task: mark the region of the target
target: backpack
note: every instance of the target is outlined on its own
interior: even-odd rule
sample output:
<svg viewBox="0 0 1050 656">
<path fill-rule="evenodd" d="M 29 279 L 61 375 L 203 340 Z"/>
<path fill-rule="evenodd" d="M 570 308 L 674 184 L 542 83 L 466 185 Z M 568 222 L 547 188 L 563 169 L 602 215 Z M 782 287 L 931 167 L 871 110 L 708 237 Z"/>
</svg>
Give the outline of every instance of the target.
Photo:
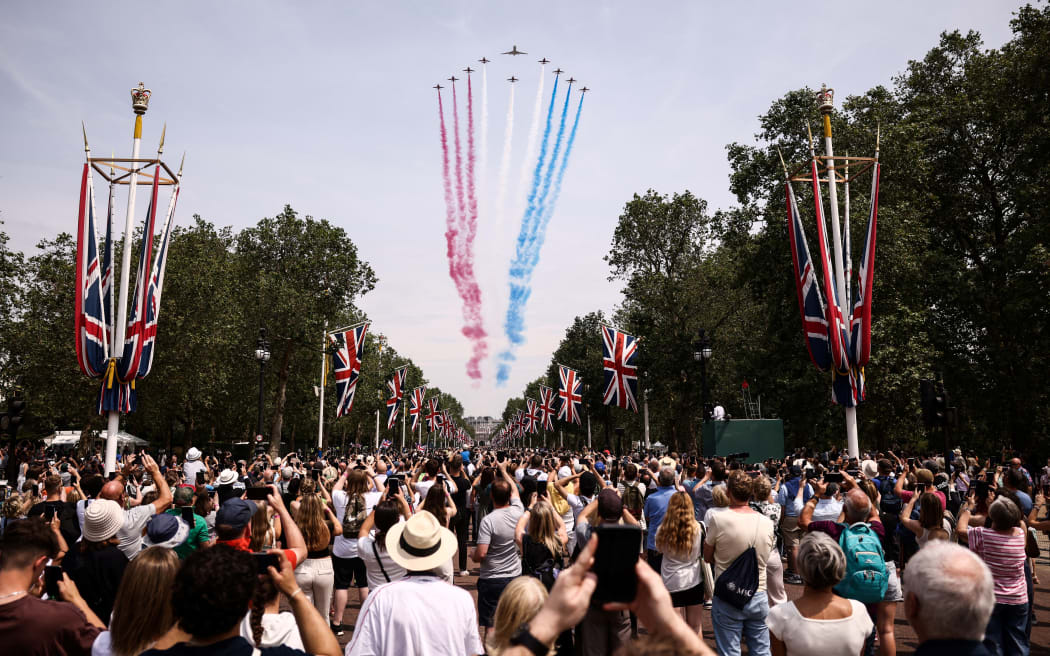
<svg viewBox="0 0 1050 656">
<path fill-rule="evenodd" d="M 523 537 L 523 556 L 522 561 L 523 573 L 539 580 L 549 592 L 552 588 L 560 571 L 560 567 L 556 560 L 543 545 L 533 542 L 526 533 Z"/>
<path fill-rule="evenodd" d="M 347 539 L 355 538 L 359 533 L 361 527 L 367 517 L 365 498 L 361 495 L 355 495 L 348 499 L 342 524 L 343 532 L 344 536 L 351 536 Z"/>
<path fill-rule="evenodd" d="M 625 487 L 622 499 L 624 505 L 635 519 L 641 521 L 643 513 L 644 499 L 637 486 L 637 482 L 625 483 Z"/>
<path fill-rule="evenodd" d="M 751 601 L 758 588 L 758 575 L 757 554 L 754 546 L 758 536 L 757 530 L 760 523 L 757 519 L 755 538 L 747 549 L 743 552 L 719 575 L 714 584 L 713 592 L 714 596 L 740 610 L 747 606 Z"/>
<path fill-rule="evenodd" d="M 875 603 L 883 600 L 888 586 L 888 576 L 883 551 L 879 537 L 868 523 L 860 522 L 850 525 L 844 525 L 839 540 L 839 545 L 843 550 L 846 560 L 846 574 L 842 581 L 834 587 L 834 591 L 844 597 L 866 603 Z"/>
<path fill-rule="evenodd" d="M 888 476 L 878 478 L 882 492 L 880 503 L 880 514 L 887 515 L 899 516 L 904 506 L 902 498 L 896 494 L 892 481 Z"/>
</svg>

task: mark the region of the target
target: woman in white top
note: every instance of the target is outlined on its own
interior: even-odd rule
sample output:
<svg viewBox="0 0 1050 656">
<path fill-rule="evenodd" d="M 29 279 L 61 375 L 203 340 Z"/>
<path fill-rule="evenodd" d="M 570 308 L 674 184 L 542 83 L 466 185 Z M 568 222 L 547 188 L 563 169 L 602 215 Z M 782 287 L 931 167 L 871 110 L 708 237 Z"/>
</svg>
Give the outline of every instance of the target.
<svg viewBox="0 0 1050 656">
<path fill-rule="evenodd" d="M 280 607 L 281 594 L 269 576 L 260 576 L 252 600 L 251 607 L 240 626 L 240 635 L 251 643 L 255 647 L 260 649 L 281 646 L 304 650 L 303 642 L 294 615 L 289 611 L 281 612 Z"/>
<path fill-rule="evenodd" d="M 665 515 L 655 538 L 656 549 L 662 554 L 661 576 L 675 607 L 694 631 L 700 633 L 704 593 L 700 562 L 702 537 L 701 524 L 696 521 L 694 506 L 688 493 L 679 491 L 671 495 Z"/>
<path fill-rule="evenodd" d="M 381 585 L 402 579 L 408 572 L 392 559 L 386 549 L 386 535 L 390 528 L 410 516 L 409 507 L 399 491 L 395 498 L 382 500 L 368 516 L 360 529 L 358 543 L 358 552 L 365 565 L 369 588 L 373 589 Z"/>
<path fill-rule="evenodd" d="M 913 494 L 900 514 L 900 523 L 914 534 L 920 548 L 924 547 L 931 538 L 945 540 L 949 539 L 952 531 L 950 525 L 944 516 L 944 512 L 939 497 L 931 492 L 925 492 L 921 495 Z M 919 516 L 917 520 L 910 518 L 917 500 L 919 504 Z"/>
<path fill-rule="evenodd" d="M 838 521 L 843 508 L 843 502 L 838 493 L 840 488 L 836 482 L 827 483 L 824 494 L 819 499 L 813 514 L 813 521 Z"/>
<path fill-rule="evenodd" d="M 826 533 L 810 532 L 802 539 L 797 550 L 796 565 L 805 585 L 802 596 L 797 599 L 771 608 L 766 618 L 766 624 L 769 629 L 770 644 L 772 656 L 784 656 L 818 654 L 822 656 L 855 656 L 864 654 L 865 642 L 872 633 L 873 623 L 862 603 L 838 596 L 832 589 L 846 574 L 846 558 L 838 544 Z"/>
</svg>

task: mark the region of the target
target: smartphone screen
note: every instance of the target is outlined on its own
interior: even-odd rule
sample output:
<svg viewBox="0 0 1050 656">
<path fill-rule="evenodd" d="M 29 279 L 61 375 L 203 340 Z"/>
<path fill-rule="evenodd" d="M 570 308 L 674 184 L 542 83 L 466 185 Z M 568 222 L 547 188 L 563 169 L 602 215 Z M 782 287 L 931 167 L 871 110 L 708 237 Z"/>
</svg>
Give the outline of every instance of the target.
<svg viewBox="0 0 1050 656">
<path fill-rule="evenodd" d="M 205 485 L 206 482 L 205 477 L 205 471 L 198 471 L 196 474 L 196 485 Z"/>
<path fill-rule="evenodd" d="M 597 577 L 597 586 L 594 593 L 593 599 L 600 602 L 619 602 L 628 603 L 634 600 L 637 594 L 638 579 L 635 568 L 641 547 L 642 530 L 637 525 L 598 525 L 593 529 L 598 536 L 598 541 L 593 569 Z"/>
<path fill-rule="evenodd" d="M 54 506 L 46 505 L 44 510 L 44 514 L 45 520 L 49 523 L 54 520 L 56 510 Z"/>
<path fill-rule="evenodd" d="M 181 514 L 182 519 L 189 524 L 192 529 L 195 525 L 194 507 L 190 506 L 184 506 L 180 508 Z"/>
<path fill-rule="evenodd" d="M 44 572 L 44 578 L 45 590 L 49 598 L 57 601 L 61 600 L 58 583 L 62 578 L 62 568 L 55 566 L 46 566 Z"/>
<path fill-rule="evenodd" d="M 272 491 L 271 488 L 265 486 L 247 487 L 246 493 L 246 497 L 248 500 L 259 501 L 265 501 Z"/>
<path fill-rule="evenodd" d="M 985 481 L 981 481 L 979 480 L 975 482 L 975 495 L 977 500 L 982 500 L 987 498 L 988 493 L 989 489 L 989 484 Z"/>
<path fill-rule="evenodd" d="M 318 481 L 320 477 L 321 471 L 316 469 L 312 469 L 311 472 L 311 476 L 314 481 Z"/>
<path fill-rule="evenodd" d="M 399 479 L 390 477 L 386 479 L 386 485 L 389 490 L 388 496 L 396 495 L 399 491 Z"/>
<path fill-rule="evenodd" d="M 275 569 L 279 569 L 280 565 L 280 560 L 278 554 L 273 554 L 261 552 L 253 552 L 252 556 L 256 564 L 258 574 L 268 574 L 268 567 L 272 565 Z"/>
<path fill-rule="evenodd" d="M 995 472 L 987 472 L 985 476 L 987 484 L 992 485 L 996 484 L 996 476 Z"/>
</svg>

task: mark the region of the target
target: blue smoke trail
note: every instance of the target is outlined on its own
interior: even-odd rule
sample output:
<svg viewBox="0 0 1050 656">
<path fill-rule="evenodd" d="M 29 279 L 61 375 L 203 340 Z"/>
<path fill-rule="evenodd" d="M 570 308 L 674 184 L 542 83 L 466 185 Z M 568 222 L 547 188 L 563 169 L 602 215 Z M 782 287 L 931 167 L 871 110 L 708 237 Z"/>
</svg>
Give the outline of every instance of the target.
<svg viewBox="0 0 1050 656">
<path fill-rule="evenodd" d="M 537 214 L 530 227 L 529 239 L 525 250 L 527 257 L 522 275 L 526 280 L 530 280 L 535 264 L 533 255 L 537 254 L 535 244 L 538 234 L 542 240 L 542 217 L 547 214 L 547 201 L 550 191 L 564 136 L 571 92 L 571 85 L 567 91 L 561 115 L 554 149 L 544 177 L 542 190 L 539 196 Z"/>
<path fill-rule="evenodd" d="M 552 215 L 559 196 L 576 135 L 582 110 L 584 95 L 581 93 L 579 102 L 573 125 L 566 145 L 565 152 L 560 165 L 549 202 L 545 207 L 529 263 L 529 267 L 534 267 L 538 262 L 540 250 L 545 240 L 545 232 Z"/>
</svg>

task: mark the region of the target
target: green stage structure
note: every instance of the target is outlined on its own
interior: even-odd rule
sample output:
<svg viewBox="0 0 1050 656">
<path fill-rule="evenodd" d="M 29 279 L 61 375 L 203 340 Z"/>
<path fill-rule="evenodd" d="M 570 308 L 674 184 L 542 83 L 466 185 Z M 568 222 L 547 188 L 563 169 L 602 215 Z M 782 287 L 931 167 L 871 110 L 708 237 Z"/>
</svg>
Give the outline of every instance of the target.
<svg viewBox="0 0 1050 656">
<path fill-rule="evenodd" d="M 705 457 L 718 456 L 726 456 L 730 454 L 745 452 L 750 453 L 745 462 L 751 463 L 760 462 L 769 458 L 783 459 L 784 453 L 784 440 L 783 421 L 779 419 L 735 420 L 727 421 L 708 421 L 703 424 L 702 433 L 702 452 Z"/>
</svg>

